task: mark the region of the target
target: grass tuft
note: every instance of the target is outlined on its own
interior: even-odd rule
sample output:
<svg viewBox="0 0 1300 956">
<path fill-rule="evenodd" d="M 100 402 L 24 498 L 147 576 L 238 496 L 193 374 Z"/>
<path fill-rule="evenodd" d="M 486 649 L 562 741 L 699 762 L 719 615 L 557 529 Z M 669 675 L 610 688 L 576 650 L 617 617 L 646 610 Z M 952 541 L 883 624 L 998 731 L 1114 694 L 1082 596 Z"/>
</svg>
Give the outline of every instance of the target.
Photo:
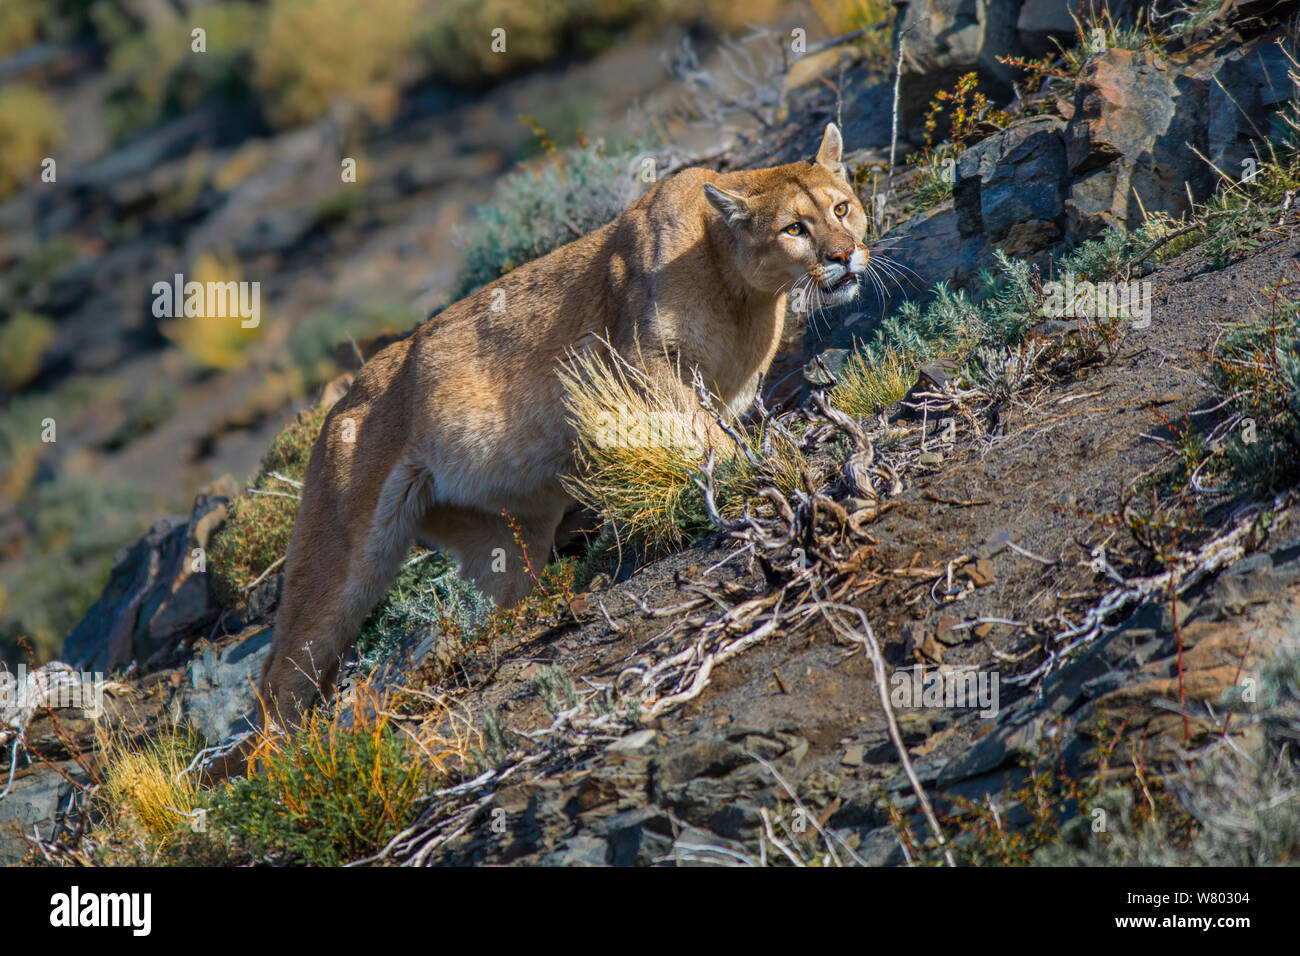
<svg viewBox="0 0 1300 956">
<path fill-rule="evenodd" d="M 790 436 L 778 430 L 736 431 L 748 448 L 765 461 L 761 474 L 729 439 L 725 439 L 691 392 L 678 384 L 654 380 L 615 352 L 609 360 L 590 353 L 577 357 L 560 373 L 566 388 L 566 408 L 577 435 L 579 470 L 567 483 L 573 496 L 613 525 L 619 546 L 643 557 L 676 551 L 711 528 L 703 498 L 692 480 L 705 462 L 710 442 L 718 451 L 714 470 L 718 505 L 724 514 L 739 515 L 748 500 L 769 483 L 787 494 L 798 488 L 809 463 Z"/>
</svg>

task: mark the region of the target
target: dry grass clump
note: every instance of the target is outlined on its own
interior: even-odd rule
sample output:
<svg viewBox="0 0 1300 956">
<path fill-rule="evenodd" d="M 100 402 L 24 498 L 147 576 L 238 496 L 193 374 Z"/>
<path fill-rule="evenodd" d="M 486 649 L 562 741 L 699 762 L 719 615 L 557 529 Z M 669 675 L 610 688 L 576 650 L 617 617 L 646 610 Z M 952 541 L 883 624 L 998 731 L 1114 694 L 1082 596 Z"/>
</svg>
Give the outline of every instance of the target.
<svg viewBox="0 0 1300 956">
<path fill-rule="evenodd" d="M 339 865 L 378 851 L 415 817 L 421 798 L 451 771 L 461 769 L 474 748 L 483 746 L 467 715 L 440 698 L 410 690 L 400 691 L 397 698 L 387 696 L 365 681 L 354 688 L 345 707 L 313 709 L 293 739 L 271 734 L 261 736 L 251 754 L 253 772 L 214 797 L 213 817 L 220 832 L 254 860 L 311 865 Z"/>
<path fill-rule="evenodd" d="M 567 484 L 572 494 L 611 523 L 620 543 L 648 555 L 678 550 L 710 527 L 705 501 L 693 479 L 713 454 L 718 506 L 724 514 L 740 515 L 746 502 L 769 484 L 788 494 L 799 486 L 808 463 L 793 436 L 783 430 L 764 426 L 755 430 L 729 426 L 728 436 L 692 390 L 677 382 L 654 379 L 612 349 L 608 359 L 591 352 L 575 357 L 561 372 L 570 422 L 577 433 L 579 471 Z"/>
<path fill-rule="evenodd" d="M 834 407 L 856 417 L 874 417 L 879 409 L 885 409 L 902 399 L 916 380 L 917 364 L 914 359 L 891 346 L 887 346 L 876 355 L 863 350 L 855 351 L 837 374 L 837 385 L 831 391 L 829 397 Z"/>
<path fill-rule="evenodd" d="M 98 746 L 103 762 L 102 795 L 113 822 L 114 839 L 163 849 L 182 830 L 189 830 L 191 815 L 206 804 L 206 797 L 191 774 L 182 774 L 204 742 L 195 731 L 184 727 L 170 727 L 147 741 L 134 741 L 120 734 L 101 730 L 98 736 Z"/>
</svg>

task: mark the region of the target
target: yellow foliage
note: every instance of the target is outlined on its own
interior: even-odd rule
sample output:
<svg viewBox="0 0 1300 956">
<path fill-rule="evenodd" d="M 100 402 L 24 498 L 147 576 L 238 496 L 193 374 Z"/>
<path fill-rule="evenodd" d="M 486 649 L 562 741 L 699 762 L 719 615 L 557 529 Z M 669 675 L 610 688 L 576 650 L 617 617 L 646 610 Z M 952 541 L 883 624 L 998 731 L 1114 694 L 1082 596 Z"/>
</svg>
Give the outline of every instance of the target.
<svg viewBox="0 0 1300 956">
<path fill-rule="evenodd" d="M 857 417 L 873 417 L 878 408 L 887 408 L 904 397 L 915 380 L 917 365 L 911 358 L 903 355 L 891 347 L 886 348 L 879 360 L 872 360 L 865 351 L 856 350 L 837 375 L 838 383 L 829 395 L 833 407 Z"/>
<path fill-rule="evenodd" d="M 155 739 L 142 743 L 131 742 L 123 737 L 100 731 L 99 745 L 104 762 L 102 776 L 105 797 L 117 813 L 119 829 L 128 830 L 137 823 L 157 845 L 164 844 L 180 828 L 188 825 L 188 814 L 205 804 L 194 774 L 181 775 L 203 744 L 196 734 L 180 728 L 172 728 Z"/>
<path fill-rule="evenodd" d="M 24 181 L 37 183 L 41 162 L 63 143 L 65 134 L 61 116 L 52 100 L 37 88 L 26 84 L 14 84 L 0 87 L 0 198 L 13 194 Z"/>
<path fill-rule="evenodd" d="M 0 387 L 12 392 L 20 389 L 30 381 L 39 371 L 42 358 L 56 337 L 56 327 L 54 322 L 43 316 L 28 312 L 18 312 L 0 326 Z"/>
<path fill-rule="evenodd" d="M 708 417 L 691 391 L 651 378 L 615 352 L 609 360 L 590 354 L 576 357 L 559 373 L 566 390 L 565 405 L 578 440 L 579 471 L 566 485 L 576 498 L 614 524 L 620 535 L 649 551 L 673 550 L 682 546 L 707 525 L 701 498 L 692 478 L 704 464 L 705 448 L 696 436 L 704 432 Z M 722 514 L 738 515 L 750 497 L 769 484 L 788 494 L 798 487 L 809 463 L 796 444 L 779 431 L 766 435 L 762 474 L 737 450 L 715 461 L 718 502 Z M 756 453 L 763 445 L 762 438 L 736 428 L 736 434 Z"/>
<path fill-rule="evenodd" d="M 369 0 L 365 4 L 350 0 L 272 0 L 262 37 L 255 50 L 255 82 L 263 93 L 269 117 L 276 126 L 289 126 L 310 121 L 325 114 L 336 97 L 343 97 L 361 104 L 375 119 L 385 119 L 396 103 L 396 84 L 418 32 L 423 0 Z"/>
<path fill-rule="evenodd" d="M 243 327 L 242 318 L 231 309 L 232 314 L 225 316 L 176 316 L 161 325 L 162 334 L 179 347 L 194 360 L 207 367 L 217 369 L 230 369 L 242 364 L 247 349 L 260 338 L 265 327 L 265 315 L 260 315 L 258 325 L 250 328 Z M 208 283 L 240 282 L 238 264 L 232 261 L 228 263 L 210 254 L 198 256 L 190 273 L 185 276 L 186 284 L 198 281 L 205 289 Z"/>
<path fill-rule="evenodd" d="M 40 20 L 43 6 L 49 0 L 5 0 L 0 5 L 0 57 L 6 56 L 36 41 L 40 31 Z"/>
</svg>

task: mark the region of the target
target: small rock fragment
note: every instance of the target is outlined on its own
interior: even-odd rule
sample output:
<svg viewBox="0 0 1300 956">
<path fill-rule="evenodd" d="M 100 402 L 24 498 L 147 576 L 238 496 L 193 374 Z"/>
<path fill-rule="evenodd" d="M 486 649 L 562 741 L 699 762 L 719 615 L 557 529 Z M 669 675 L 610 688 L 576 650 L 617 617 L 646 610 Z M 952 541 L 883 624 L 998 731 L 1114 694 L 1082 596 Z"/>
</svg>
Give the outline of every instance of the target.
<svg viewBox="0 0 1300 956">
<path fill-rule="evenodd" d="M 996 577 L 992 567 L 991 561 L 985 558 L 981 558 L 971 564 L 966 565 L 963 569 L 964 575 L 977 587 L 985 587 L 992 583 Z"/>
</svg>

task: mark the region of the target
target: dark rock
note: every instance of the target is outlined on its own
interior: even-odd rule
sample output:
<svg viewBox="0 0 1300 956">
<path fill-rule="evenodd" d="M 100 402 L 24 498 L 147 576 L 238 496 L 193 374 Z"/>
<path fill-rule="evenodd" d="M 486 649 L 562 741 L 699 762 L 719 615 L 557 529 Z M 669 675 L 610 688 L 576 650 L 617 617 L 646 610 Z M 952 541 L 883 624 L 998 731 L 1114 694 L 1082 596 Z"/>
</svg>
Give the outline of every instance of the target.
<svg viewBox="0 0 1300 956">
<path fill-rule="evenodd" d="M 218 494 L 199 494 L 189 519 L 165 518 L 156 523 L 145 536 L 116 555 L 107 585 L 100 597 L 65 639 L 61 657 L 74 668 L 108 672 L 135 662 L 145 669 L 163 662 L 181 640 L 209 628 L 219 611 L 210 595 L 205 572 L 193 552 L 206 548 L 208 536 L 219 521 L 206 520 L 211 513 L 223 514 L 228 498 Z"/>
<path fill-rule="evenodd" d="M 1058 243 L 1063 236 L 1060 226 L 1063 203 L 1069 187 L 1065 145 L 1062 134 L 1066 125 L 1059 117 L 1041 116 L 1019 122 L 963 152 L 957 163 L 953 199 L 964 250 L 975 248 L 983 241 L 1016 257 L 1027 258 Z"/>
<path fill-rule="evenodd" d="M 848 349 L 835 348 L 822 351 L 804 366 L 804 385 L 810 390 L 817 390 L 831 387 L 851 354 Z"/>
<path fill-rule="evenodd" d="M 940 282 L 960 284 L 963 278 L 958 259 L 953 253 L 961 241 L 955 210 L 951 199 L 922 212 L 886 233 L 884 239 L 898 241 L 898 258 L 913 274 L 903 281 L 904 287 L 896 298 L 924 298 L 930 295 L 933 286 Z"/>
<path fill-rule="evenodd" d="M 565 841 L 555 850 L 540 859 L 539 865 L 565 867 L 580 866 L 607 866 L 610 862 L 610 845 L 606 840 L 586 834 L 579 834 Z"/>
<path fill-rule="evenodd" d="M 29 846 L 19 833 L 31 834 L 34 826 L 43 838 L 50 839 L 67 823 L 66 808 L 79 809 L 78 792 L 81 788 L 72 782 L 88 783 L 83 768 L 75 760 L 59 763 L 38 763 L 18 771 L 8 793 L 0 803 L 0 866 L 14 865 L 22 861 Z M 8 780 L 9 755 L 4 753 L 5 774 L 0 780 Z"/>
<path fill-rule="evenodd" d="M 1075 94 L 1074 111 L 1064 133 L 1069 169 L 1076 178 L 1066 204 L 1068 229 L 1075 240 L 1086 239 L 1110 225 L 1127 225 L 1141 221 L 1142 210 L 1179 215 L 1187 209 L 1187 189 L 1196 197 L 1207 196 L 1214 184 L 1214 173 L 1187 145 L 1205 150 L 1209 82 L 1202 75 L 1171 70 L 1169 64 L 1156 52 L 1111 49 L 1091 57 L 1082 71 Z"/>
<path fill-rule="evenodd" d="M 1025 0 L 1020 9 L 1016 25 L 1019 38 L 1026 50 L 1034 57 L 1057 51 L 1058 45 L 1068 49 L 1076 40 L 1076 25 L 1072 15 L 1074 8 L 1063 0 Z"/>
<path fill-rule="evenodd" d="M 179 698 L 182 714 L 213 743 L 254 727 L 258 704 L 256 689 L 263 663 L 269 653 L 272 634 L 271 628 L 265 628 L 230 643 L 221 649 L 207 648 L 196 655 L 187 668 Z"/>
</svg>

